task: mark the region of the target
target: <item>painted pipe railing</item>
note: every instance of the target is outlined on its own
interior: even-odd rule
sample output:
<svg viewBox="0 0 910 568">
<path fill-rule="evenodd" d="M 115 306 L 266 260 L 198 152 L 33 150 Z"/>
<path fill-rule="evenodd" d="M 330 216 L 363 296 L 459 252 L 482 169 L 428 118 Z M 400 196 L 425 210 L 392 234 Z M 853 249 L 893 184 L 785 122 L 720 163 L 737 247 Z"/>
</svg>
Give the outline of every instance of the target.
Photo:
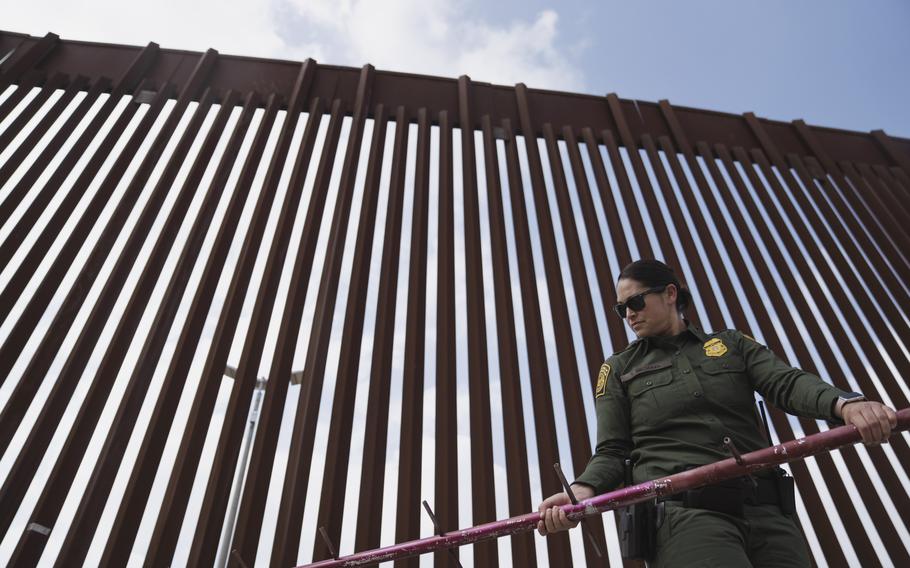
<svg viewBox="0 0 910 568">
<path fill-rule="evenodd" d="M 757 472 L 775 466 L 855 444 L 862 440 L 855 426 L 841 426 L 830 430 L 713 463 L 676 474 L 610 492 L 581 501 L 576 505 L 562 506 L 569 519 L 577 520 L 619 508 Z M 410 557 L 465 545 L 535 529 L 540 518 L 539 513 L 534 512 L 461 530 L 455 530 L 444 534 L 357 553 L 344 557 L 316 562 L 299 568 L 326 568 L 360 566 Z M 910 408 L 898 411 L 898 423 L 892 434 L 910 429 Z"/>
</svg>

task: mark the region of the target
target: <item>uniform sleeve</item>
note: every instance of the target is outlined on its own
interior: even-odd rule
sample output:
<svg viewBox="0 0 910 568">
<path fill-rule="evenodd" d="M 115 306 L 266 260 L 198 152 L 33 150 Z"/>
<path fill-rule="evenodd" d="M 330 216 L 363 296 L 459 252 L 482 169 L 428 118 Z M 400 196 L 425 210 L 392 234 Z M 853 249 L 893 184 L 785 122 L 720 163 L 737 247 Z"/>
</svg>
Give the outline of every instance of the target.
<svg viewBox="0 0 910 568">
<path fill-rule="evenodd" d="M 733 332 L 745 360 L 746 371 L 753 388 L 773 405 L 791 414 L 814 419 L 838 420 L 832 413 L 835 400 L 846 393 L 815 375 L 789 365 L 766 347 L 739 332 Z"/>
<path fill-rule="evenodd" d="M 590 485 L 598 495 L 615 488 L 623 481 L 623 462 L 630 454 L 632 444 L 631 440 L 629 414 L 629 402 L 622 388 L 618 375 L 615 357 L 611 357 L 605 364 L 610 366 L 607 375 L 605 389 L 595 392 L 595 405 L 597 420 L 597 442 L 595 450 L 584 471 L 574 482 Z"/>
</svg>

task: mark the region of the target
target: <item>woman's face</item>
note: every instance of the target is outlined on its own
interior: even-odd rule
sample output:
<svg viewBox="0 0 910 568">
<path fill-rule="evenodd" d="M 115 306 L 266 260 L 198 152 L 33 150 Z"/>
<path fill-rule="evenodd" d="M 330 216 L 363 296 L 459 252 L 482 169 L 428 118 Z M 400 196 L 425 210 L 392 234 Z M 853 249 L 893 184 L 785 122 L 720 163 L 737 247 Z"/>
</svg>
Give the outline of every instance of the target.
<svg viewBox="0 0 910 568">
<path fill-rule="evenodd" d="M 639 337 L 666 335 L 672 331 L 675 320 L 678 316 L 676 308 L 677 290 L 675 285 L 668 285 L 663 291 L 644 294 L 645 306 L 637 311 L 626 305 L 626 321 L 633 331 Z M 617 303 L 624 304 L 631 298 L 652 288 L 635 280 L 629 279 L 620 279 L 617 284 Z"/>
</svg>

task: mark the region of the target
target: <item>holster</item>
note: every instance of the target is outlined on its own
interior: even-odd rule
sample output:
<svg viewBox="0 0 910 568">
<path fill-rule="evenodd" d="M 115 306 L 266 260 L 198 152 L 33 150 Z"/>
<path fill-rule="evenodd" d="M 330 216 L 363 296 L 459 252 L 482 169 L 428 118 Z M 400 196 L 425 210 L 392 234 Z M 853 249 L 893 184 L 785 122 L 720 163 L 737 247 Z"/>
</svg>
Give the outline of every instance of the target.
<svg viewBox="0 0 910 568">
<path fill-rule="evenodd" d="M 648 561 L 653 557 L 656 541 L 656 532 L 663 515 L 663 503 L 646 502 L 632 505 L 619 509 L 619 530 L 621 557 L 625 560 L 641 560 Z"/>
</svg>

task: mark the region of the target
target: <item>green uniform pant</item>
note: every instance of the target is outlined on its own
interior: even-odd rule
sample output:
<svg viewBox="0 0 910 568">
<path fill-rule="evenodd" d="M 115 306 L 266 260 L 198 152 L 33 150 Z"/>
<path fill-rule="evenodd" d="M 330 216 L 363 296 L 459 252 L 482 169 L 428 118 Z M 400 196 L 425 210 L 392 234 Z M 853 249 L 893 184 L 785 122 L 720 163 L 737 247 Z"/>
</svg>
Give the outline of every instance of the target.
<svg viewBox="0 0 910 568">
<path fill-rule="evenodd" d="M 807 567 L 811 566 L 804 537 L 794 520 L 782 514 L 776 505 L 745 506 L 744 518 L 740 518 L 702 509 L 686 508 L 677 502 L 667 502 L 665 519 L 657 534 L 657 544 L 654 561 L 649 563 L 650 568 L 703 567 Z"/>
</svg>

